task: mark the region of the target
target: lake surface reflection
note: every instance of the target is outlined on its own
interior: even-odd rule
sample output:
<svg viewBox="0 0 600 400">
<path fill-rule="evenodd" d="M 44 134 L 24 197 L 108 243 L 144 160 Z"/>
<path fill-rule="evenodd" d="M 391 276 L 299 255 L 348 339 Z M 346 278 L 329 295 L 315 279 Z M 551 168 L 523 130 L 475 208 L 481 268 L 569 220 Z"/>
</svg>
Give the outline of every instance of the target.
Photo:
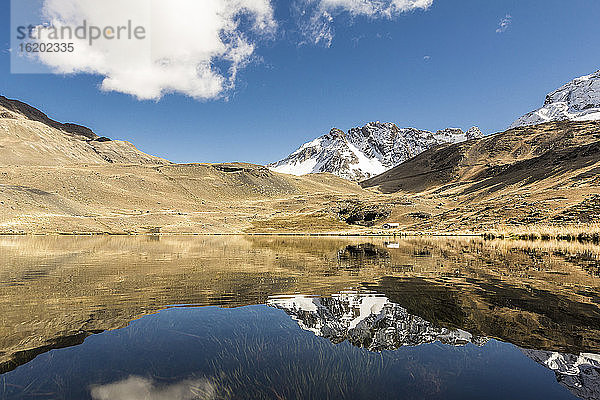
<svg viewBox="0 0 600 400">
<path fill-rule="evenodd" d="M 0 399 L 32 399 L 277 399 L 340 398 L 439 399 L 600 399 L 600 246 L 552 242 L 484 241 L 478 239 L 286 237 L 164 237 L 0 237 Z"/>
</svg>

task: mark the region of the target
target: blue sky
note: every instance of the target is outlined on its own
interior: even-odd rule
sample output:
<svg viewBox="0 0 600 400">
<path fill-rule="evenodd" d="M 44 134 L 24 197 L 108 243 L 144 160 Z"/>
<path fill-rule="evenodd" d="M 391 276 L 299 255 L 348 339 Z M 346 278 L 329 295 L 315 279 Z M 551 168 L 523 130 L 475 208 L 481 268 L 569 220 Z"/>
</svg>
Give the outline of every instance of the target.
<svg viewBox="0 0 600 400">
<path fill-rule="evenodd" d="M 245 161 L 263 164 L 283 158 L 303 143 L 337 127 L 344 130 L 376 120 L 431 130 L 453 127 L 468 128 L 476 124 L 486 133 L 502 131 L 519 116 L 541 106 L 546 93 L 574 78 L 600 69 L 600 2 L 596 0 L 435 0 L 427 10 L 414 10 L 388 18 L 364 16 L 341 12 L 332 21 L 334 35 L 330 45 L 304 43 L 288 1 L 272 1 L 277 30 L 271 37 L 256 39 L 255 60 L 241 70 L 227 98 L 199 101 L 182 94 L 167 94 L 159 100 L 140 100 L 128 94 L 99 90 L 102 77 L 93 75 L 10 74 L 9 1 L 1 0 L 0 11 L 2 19 L 0 66 L 0 94 L 21 100 L 41 109 L 54 119 L 79 123 L 90 127 L 100 135 L 132 141 L 141 150 L 179 162 Z M 497 32 L 500 23 L 508 15 L 512 16 L 504 32 Z"/>
</svg>

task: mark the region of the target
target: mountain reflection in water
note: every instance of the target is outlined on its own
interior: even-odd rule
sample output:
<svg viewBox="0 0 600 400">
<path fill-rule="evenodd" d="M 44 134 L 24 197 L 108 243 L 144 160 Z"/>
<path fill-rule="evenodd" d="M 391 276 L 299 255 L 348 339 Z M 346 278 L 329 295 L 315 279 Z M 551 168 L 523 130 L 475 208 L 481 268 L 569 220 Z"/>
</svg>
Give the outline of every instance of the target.
<svg viewBox="0 0 600 400">
<path fill-rule="evenodd" d="M 347 291 L 324 298 L 320 298 L 300 295 L 275 297 L 269 300 L 268 305 L 285 311 L 303 329 L 330 340 L 333 343 L 340 343 L 346 340 L 353 345 L 371 351 L 396 350 L 404 346 L 417 346 L 438 341 L 445 345 L 462 346 L 471 343 L 477 346 L 482 346 L 490 339 L 483 337 L 474 336 L 463 330 L 438 327 L 418 316 L 409 314 L 406 309 L 390 301 L 384 296 L 373 293 L 363 293 L 352 291 Z M 579 398 L 589 400 L 600 399 L 600 355 L 587 353 L 576 355 L 539 350 L 521 349 L 523 354 L 556 373 L 557 381 Z"/>
<path fill-rule="evenodd" d="M 371 398 L 376 391 L 381 398 L 420 398 L 458 398 L 479 398 L 482 392 L 494 399 L 494 385 L 505 379 L 523 379 L 522 386 L 512 383 L 512 391 L 544 390 L 546 397 L 599 399 L 600 307 L 599 246 L 572 243 L 419 238 L 398 239 L 267 237 L 164 237 L 0 237 L 0 398 L 186 399 L 205 398 Z M 543 381 L 551 369 L 560 385 Z M 404 389 L 403 393 L 391 392 L 387 380 Z"/>
<path fill-rule="evenodd" d="M 457 346 L 472 343 L 481 346 L 487 342 L 487 338 L 474 337 L 464 330 L 438 327 L 418 316 L 409 314 L 406 309 L 388 300 L 385 296 L 374 294 L 365 294 L 350 291 L 332 295 L 328 298 L 319 298 L 303 296 L 287 296 L 269 299 L 268 305 L 283 310 L 297 322 L 301 328 L 310 331 L 335 343 L 347 340 L 354 345 L 372 351 L 395 350 L 403 346 L 412 346 L 439 341 L 444 344 Z"/>
<path fill-rule="evenodd" d="M 540 364 L 554 371 L 558 382 L 569 389 L 573 394 L 582 399 L 591 400 L 600 399 L 600 354 L 583 353 L 579 355 L 568 354 L 538 350 L 522 349 L 523 353 Z"/>
</svg>

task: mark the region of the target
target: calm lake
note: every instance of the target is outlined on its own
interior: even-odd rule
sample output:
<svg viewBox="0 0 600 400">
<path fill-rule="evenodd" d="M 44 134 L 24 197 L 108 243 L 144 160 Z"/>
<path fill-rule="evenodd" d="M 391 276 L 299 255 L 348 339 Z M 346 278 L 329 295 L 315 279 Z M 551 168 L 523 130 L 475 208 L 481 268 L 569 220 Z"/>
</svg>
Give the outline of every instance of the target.
<svg viewBox="0 0 600 400">
<path fill-rule="evenodd" d="M 209 237 L 0 237 L 0 399 L 185 400 L 197 399 L 600 399 L 600 246 L 563 242 L 485 241 L 478 239 L 395 238 Z"/>
</svg>

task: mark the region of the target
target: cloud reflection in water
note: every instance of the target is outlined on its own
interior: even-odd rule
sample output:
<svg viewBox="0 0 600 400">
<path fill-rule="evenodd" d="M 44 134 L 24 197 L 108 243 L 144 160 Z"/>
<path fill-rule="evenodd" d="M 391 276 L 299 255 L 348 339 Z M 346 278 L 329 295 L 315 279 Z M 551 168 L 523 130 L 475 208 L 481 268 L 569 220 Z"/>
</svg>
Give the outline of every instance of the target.
<svg viewBox="0 0 600 400">
<path fill-rule="evenodd" d="M 208 400 L 217 398 L 217 386 L 210 380 L 205 378 L 199 379 L 188 379 L 168 385 L 159 385 L 152 379 L 136 376 L 131 376 L 123 380 L 108 384 L 92 386 L 91 391 L 92 400 L 192 400 L 199 399 Z"/>
</svg>

